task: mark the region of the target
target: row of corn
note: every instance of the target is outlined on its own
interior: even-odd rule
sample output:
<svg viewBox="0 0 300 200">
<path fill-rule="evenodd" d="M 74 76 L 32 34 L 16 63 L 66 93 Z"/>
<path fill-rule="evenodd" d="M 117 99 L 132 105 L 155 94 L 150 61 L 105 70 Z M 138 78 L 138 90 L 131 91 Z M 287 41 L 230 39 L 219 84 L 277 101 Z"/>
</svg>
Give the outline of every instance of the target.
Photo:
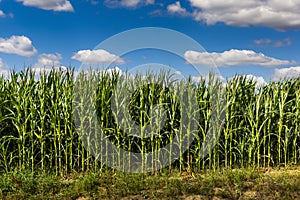
<svg viewBox="0 0 300 200">
<path fill-rule="evenodd" d="M 74 70 L 69 69 L 65 71 L 56 70 L 38 75 L 30 70 L 11 73 L 9 78 L 0 78 L 0 171 L 7 172 L 14 169 L 49 170 L 61 175 L 76 171 L 96 170 L 113 166 L 127 168 L 135 164 L 136 155 L 156 152 L 170 144 L 166 156 L 169 163 L 165 163 L 170 169 L 175 168 L 196 170 L 243 167 L 268 167 L 284 165 L 298 164 L 300 159 L 300 80 L 296 79 L 270 83 L 263 87 L 257 89 L 255 81 L 242 76 L 236 76 L 223 84 L 212 76 L 197 83 L 188 80 L 178 80 L 170 73 L 161 71 L 159 74 L 135 75 L 122 74 L 115 71 L 90 71 L 74 75 Z M 117 150 L 110 150 L 108 143 L 114 145 Z M 156 163 L 163 159 L 156 158 L 150 162 Z M 178 153 L 176 159 L 172 160 L 173 155 Z"/>
</svg>

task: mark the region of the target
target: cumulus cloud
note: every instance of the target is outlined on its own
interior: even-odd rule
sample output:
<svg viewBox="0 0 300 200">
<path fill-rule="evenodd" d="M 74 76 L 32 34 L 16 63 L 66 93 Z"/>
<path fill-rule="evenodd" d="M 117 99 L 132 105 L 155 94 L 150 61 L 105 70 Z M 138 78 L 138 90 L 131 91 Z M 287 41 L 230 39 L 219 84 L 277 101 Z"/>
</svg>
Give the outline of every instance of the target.
<svg viewBox="0 0 300 200">
<path fill-rule="evenodd" d="M 219 73 L 215 73 L 213 77 L 213 81 L 217 81 L 221 82 L 223 86 L 226 86 L 227 82 L 232 80 L 234 77 L 239 76 L 237 77 L 242 76 L 249 80 L 253 80 L 256 84 L 256 88 L 260 88 L 265 86 L 268 84 L 262 76 L 257 76 L 250 74 L 245 74 L 237 75 L 233 77 L 228 78 L 228 77 L 224 77 Z M 199 82 L 203 81 L 207 82 L 211 81 L 211 79 L 209 75 L 205 76 L 192 76 L 192 81 L 196 82 L 200 83 Z M 227 80 L 225 79 L 227 78 Z"/>
<path fill-rule="evenodd" d="M 207 82 L 211 81 L 211 79 L 210 75 L 205 75 L 200 76 L 191 76 L 191 80 L 195 82 L 199 82 L 203 81 Z M 214 73 L 213 80 L 214 81 L 219 81 L 223 83 L 224 85 L 226 81 L 226 79 L 219 73 Z"/>
<path fill-rule="evenodd" d="M 189 13 L 186 9 L 182 7 L 179 1 L 178 1 L 173 4 L 171 4 L 167 6 L 167 9 L 170 14 L 178 14 L 184 16 L 190 15 L 189 14 Z"/>
<path fill-rule="evenodd" d="M 241 75 L 236 75 L 230 78 L 229 78 L 227 82 L 229 82 L 233 80 L 235 78 L 244 77 L 245 79 L 251 81 L 249 80 L 254 81 L 252 82 L 256 84 L 255 85 L 256 89 L 258 89 L 267 85 L 268 84 L 262 76 L 258 76 L 251 74 L 239 74 Z"/>
<path fill-rule="evenodd" d="M 0 77 L 9 78 L 10 74 L 10 70 L 9 70 L 7 65 L 5 64 L 1 58 L 0 59 Z"/>
<path fill-rule="evenodd" d="M 95 70 L 97 72 L 104 73 L 110 76 L 111 76 L 116 73 L 117 74 L 119 74 L 121 76 L 125 76 L 126 74 L 126 72 L 125 72 L 117 66 L 116 66 L 112 68 L 103 69 L 99 70 L 100 69 L 88 69 L 89 71 L 91 70 Z M 81 73 L 85 73 L 86 71 L 86 69 L 82 69 L 74 71 L 74 77 L 77 78 Z M 134 78 L 134 76 L 130 74 L 127 74 L 129 78 Z"/>
<path fill-rule="evenodd" d="M 257 53 L 251 50 L 240 50 L 232 49 L 232 50 L 221 52 L 223 53 L 218 53 L 214 52 L 210 53 L 206 52 L 186 51 L 184 55 L 184 57 L 188 63 L 195 64 L 211 65 L 214 63 L 218 66 L 222 67 L 231 66 L 251 65 L 255 65 L 267 67 L 271 67 L 283 65 L 288 65 L 295 64 L 295 62 L 294 61 L 282 60 L 266 56 L 265 55 L 261 53 Z"/>
<path fill-rule="evenodd" d="M 8 69 L 4 69 L 6 68 L 2 69 L 0 67 L 0 77 L 2 77 L 8 79 L 10 77 L 11 71 Z"/>
<path fill-rule="evenodd" d="M 294 67 L 293 67 L 277 69 L 274 70 L 274 74 L 271 76 L 271 80 L 274 81 L 279 81 L 285 79 L 287 79 L 300 78 L 300 66 L 296 66 Z"/>
<path fill-rule="evenodd" d="M 119 64 L 124 64 L 125 62 L 125 61 L 116 55 L 109 53 L 109 52 L 102 49 L 98 49 L 96 50 L 81 50 L 76 53 L 72 56 L 72 59 L 78 60 L 84 64 L 108 64 L 112 63 Z"/>
<path fill-rule="evenodd" d="M 0 52 L 11 54 L 16 54 L 22 56 L 29 57 L 35 55 L 37 52 L 36 48 L 32 45 L 32 41 L 28 38 L 25 36 L 11 36 L 11 37 L 7 39 L 3 38 L 0 38 Z"/>
<path fill-rule="evenodd" d="M 38 56 L 38 60 L 36 64 L 35 63 L 34 67 L 56 67 L 61 65 L 60 61 L 62 58 L 61 54 L 55 53 L 57 54 L 42 54 Z"/>
<path fill-rule="evenodd" d="M 125 75 L 125 71 L 124 73 L 119 67 L 115 66 L 114 68 L 110 68 L 102 71 L 105 72 L 109 75 L 111 76 L 115 73 L 119 74 L 120 75 Z"/>
<path fill-rule="evenodd" d="M 74 9 L 70 1 L 66 0 L 16 0 L 17 2 L 21 2 L 26 6 L 36 7 L 42 9 L 47 10 L 60 11 L 58 12 L 65 11 L 74 11 Z"/>
<path fill-rule="evenodd" d="M 105 0 L 104 3 L 107 7 L 113 8 L 122 7 L 130 8 L 134 8 L 138 6 L 150 5 L 155 3 L 155 0 Z"/>
<path fill-rule="evenodd" d="M 266 38 L 264 39 L 254 40 L 254 42 L 256 45 L 265 46 L 272 46 L 277 47 L 290 46 L 292 44 L 292 40 L 290 38 L 286 38 L 282 40 L 274 40 L 276 41 Z"/>
<path fill-rule="evenodd" d="M 267 85 L 267 83 L 262 76 L 257 76 L 250 74 L 245 75 L 246 77 L 246 79 L 253 80 L 255 83 L 256 81 L 256 87 L 259 88 L 263 87 Z"/>
<path fill-rule="evenodd" d="M 257 26 L 262 26 L 269 27 L 280 30 L 296 29 L 300 29 L 300 0 L 290 0 L 286 1 L 278 0 L 245 0 L 247 1 L 231 0 L 226 1 L 220 0 L 189 0 L 189 1 L 194 9 L 193 15 L 195 20 L 204 22 L 209 25 L 213 25 L 218 22 L 222 22 L 228 25 L 235 26 L 248 26 L 252 25 Z"/>
<path fill-rule="evenodd" d="M 31 68 L 36 75 L 38 75 L 46 73 L 46 74 L 51 72 L 52 70 L 61 71 L 67 71 L 67 67 L 63 66 L 56 66 L 54 67 L 33 67 Z"/>
<path fill-rule="evenodd" d="M 1 9 L 0 12 L 0 17 L 6 17 L 6 15 Z"/>
<path fill-rule="evenodd" d="M 64 71 L 68 69 L 67 68 L 63 66 L 62 66 L 60 61 L 62 58 L 61 54 L 55 53 L 57 54 L 42 54 L 38 56 L 38 61 L 34 65 L 32 68 L 33 71 L 38 74 L 46 72 L 47 73 L 54 69 L 55 70 L 60 70 Z"/>
</svg>

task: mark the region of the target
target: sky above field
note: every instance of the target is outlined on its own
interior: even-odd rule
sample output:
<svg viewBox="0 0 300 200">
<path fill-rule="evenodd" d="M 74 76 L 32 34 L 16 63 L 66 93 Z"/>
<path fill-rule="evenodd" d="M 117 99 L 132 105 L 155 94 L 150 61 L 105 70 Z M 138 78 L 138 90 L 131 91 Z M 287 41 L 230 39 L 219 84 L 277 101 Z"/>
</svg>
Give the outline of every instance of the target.
<svg viewBox="0 0 300 200">
<path fill-rule="evenodd" d="M 276 81 L 285 77 L 294 77 L 300 75 L 300 0 L 241 0 L 183 0 L 179 1 L 159 0 L 76 0 L 71 1 L 63 0 L 0 0 L 0 74 L 6 74 L 9 69 L 20 70 L 29 67 L 39 70 L 46 68 L 64 66 L 79 69 L 82 64 L 105 67 L 113 59 L 113 65 L 125 71 L 141 65 L 152 65 L 148 63 L 158 63 L 169 66 L 179 73 L 192 76 L 196 81 L 199 74 L 192 70 L 191 64 L 205 64 L 213 60 L 220 72 L 223 78 L 229 78 L 237 74 L 245 74 L 256 79 L 261 84 L 272 80 Z M 131 52 L 125 55 L 119 55 L 106 49 L 94 49 L 98 44 L 115 35 L 128 30 L 144 27 L 160 27 L 174 30 L 184 34 L 198 42 L 204 48 L 205 52 L 189 49 L 178 57 L 166 52 L 150 49 Z M 186 45 L 181 41 L 173 41 L 180 46 Z"/>
</svg>

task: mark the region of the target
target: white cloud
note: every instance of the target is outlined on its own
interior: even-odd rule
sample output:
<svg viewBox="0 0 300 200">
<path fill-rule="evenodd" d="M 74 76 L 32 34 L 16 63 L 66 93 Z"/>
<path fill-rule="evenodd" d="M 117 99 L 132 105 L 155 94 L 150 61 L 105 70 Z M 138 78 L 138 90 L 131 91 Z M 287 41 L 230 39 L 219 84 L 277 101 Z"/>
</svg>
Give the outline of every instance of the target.
<svg viewBox="0 0 300 200">
<path fill-rule="evenodd" d="M 207 82 L 211 81 L 211 79 L 210 75 L 203 75 L 199 76 L 191 76 L 191 80 L 195 82 L 199 82 L 203 81 Z M 219 73 L 214 73 L 213 77 L 213 81 L 219 81 L 223 83 L 224 85 L 226 81 L 226 79 Z"/>
<path fill-rule="evenodd" d="M 4 66 L 3 60 L 0 58 L 0 68 Z"/>
<path fill-rule="evenodd" d="M 2 77 L 8 79 L 9 79 L 11 72 L 9 69 L 4 69 L 6 68 L 2 69 L 0 67 L 0 77 Z"/>
<path fill-rule="evenodd" d="M 0 12 L 0 17 L 6 17 L 6 15 L 1 9 Z"/>
<path fill-rule="evenodd" d="M 110 68 L 102 71 L 105 72 L 109 75 L 112 76 L 114 72 L 115 73 L 116 73 L 120 75 L 125 75 L 125 71 L 124 73 L 119 67 L 115 66 L 114 68 Z"/>
<path fill-rule="evenodd" d="M 125 61 L 116 55 L 110 53 L 104 50 L 100 49 L 96 50 L 81 50 L 76 53 L 72 56 L 72 59 L 78 60 L 84 64 L 108 64 L 112 63 L 119 64 L 124 64 L 125 62 Z"/>
<path fill-rule="evenodd" d="M 44 72 L 48 73 L 52 70 L 60 70 L 64 71 L 68 69 L 67 68 L 63 66 L 62 66 L 60 61 L 62 58 L 61 54 L 55 53 L 57 54 L 42 54 L 38 56 L 38 60 L 31 69 L 37 74 L 44 73 Z"/>
<path fill-rule="evenodd" d="M 47 74 L 49 73 L 53 70 L 60 71 L 67 71 L 67 67 L 63 66 L 57 66 L 53 67 L 35 67 L 31 68 L 37 76 L 38 75 L 45 73 Z"/>
<path fill-rule="evenodd" d="M 295 66 L 297 67 L 293 67 L 277 69 L 274 70 L 274 74 L 271 76 L 271 80 L 274 81 L 279 81 L 284 79 L 288 79 L 299 78 L 300 76 L 300 66 Z"/>
<path fill-rule="evenodd" d="M 228 25 L 235 26 L 247 26 L 251 25 L 258 26 L 264 26 L 274 28 L 279 30 L 296 29 L 300 29 L 300 0 L 290 0 L 286 1 L 278 0 L 247 0 L 243 1 L 235 0 L 230 0 L 226 1 L 220 0 L 190 0 L 191 6 L 195 9 L 193 13 L 195 20 L 204 22 L 209 25 L 213 25 L 219 22 L 223 22 Z"/>
<path fill-rule="evenodd" d="M 140 0 L 122 0 L 121 3 L 122 6 L 127 7 L 134 7 L 138 5 L 139 2 L 140 4 Z"/>
<path fill-rule="evenodd" d="M 60 61 L 62 58 L 61 54 L 55 53 L 57 54 L 42 54 L 38 56 L 38 60 L 36 64 L 35 63 L 34 67 L 56 67 L 61 65 Z"/>
<path fill-rule="evenodd" d="M 15 16 L 11 13 L 7 13 L 9 14 L 3 12 L 5 11 L 1 10 L 0 10 L 0 18 L 4 18 L 8 17 L 12 18 Z"/>
<path fill-rule="evenodd" d="M 121 7 L 132 8 L 136 8 L 138 6 L 143 5 L 141 6 L 146 5 L 150 5 L 155 3 L 155 0 L 105 0 L 104 3 L 107 6 L 113 8 Z"/>
<path fill-rule="evenodd" d="M 274 46 L 276 47 L 289 46 L 293 43 L 292 42 L 290 38 L 287 38 L 281 41 L 274 41 Z"/>
<path fill-rule="evenodd" d="M 151 5 L 155 3 L 155 0 L 146 0 L 146 5 Z"/>
<path fill-rule="evenodd" d="M 257 45 L 268 45 L 272 43 L 272 40 L 267 38 L 265 39 L 254 40 L 254 43 Z"/>
<path fill-rule="evenodd" d="M 150 16 L 163 16 L 163 10 L 159 9 L 156 9 L 148 13 Z"/>
<path fill-rule="evenodd" d="M 17 2 L 21 2 L 26 6 L 30 6 L 40 8 L 45 10 L 62 11 L 74 11 L 74 9 L 70 1 L 66 0 L 16 0 Z"/>
<path fill-rule="evenodd" d="M 239 78 L 242 77 L 249 81 L 252 80 L 255 85 L 256 89 L 258 89 L 267 85 L 268 84 L 262 76 L 257 76 L 250 74 L 239 74 L 241 75 L 236 75 L 230 78 L 229 78 L 227 82 L 229 82 L 235 79 L 235 78 Z M 258 92 L 258 90 L 255 91 Z"/>
<path fill-rule="evenodd" d="M 11 54 L 17 54 L 17 55 L 29 57 L 32 56 L 37 53 L 37 51 L 33 45 L 31 40 L 25 36 L 11 36 L 11 37 L 7 39 L 3 38 L 0 38 L 0 52 Z"/>
<path fill-rule="evenodd" d="M 290 38 L 286 38 L 282 40 L 274 40 L 276 41 L 266 38 L 264 39 L 254 40 L 254 42 L 256 45 L 267 46 L 271 45 L 272 46 L 277 47 L 290 46 L 292 44 L 292 40 Z"/>
<path fill-rule="evenodd" d="M 253 80 L 255 83 L 256 81 L 256 87 L 259 88 L 263 87 L 267 85 L 267 83 L 262 76 L 257 76 L 250 74 L 245 75 L 246 77 L 246 79 Z"/>
<path fill-rule="evenodd" d="M 176 71 L 175 70 L 174 75 L 178 75 L 178 76 L 182 75 L 182 72 L 180 71 Z"/>
<path fill-rule="evenodd" d="M 256 84 L 256 87 L 257 89 L 263 87 L 267 85 L 267 83 L 262 76 L 256 76 L 251 74 L 237 75 L 233 77 L 228 78 L 227 80 L 219 73 L 215 73 L 213 77 L 213 81 L 217 81 L 221 82 L 223 86 L 227 86 L 225 85 L 227 84 L 229 80 L 230 82 L 234 77 L 239 76 L 237 77 L 242 76 L 249 80 L 253 80 Z M 205 81 L 207 84 L 210 80 L 211 82 L 211 79 L 209 75 L 205 76 L 192 76 L 192 81 L 197 82 Z"/>
<path fill-rule="evenodd" d="M 178 1 L 173 4 L 168 5 L 167 8 L 168 12 L 172 14 L 178 14 L 184 16 L 185 16 L 189 15 L 188 11 L 185 8 L 181 7 L 181 5 L 179 1 Z"/>
<path fill-rule="evenodd" d="M 114 66 L 116 67 L 105 69 L 100 70 L 98 69 L 88 69 L 89 73 L 91 70 L 97 73 L 100 72 L 98 73 L 104 74 L 104 73 L 108 75 L 109 76 L 111 76 L 116 73 L 117 74 L 121 76 L 125 76 L 126 74 L 126 72 L 123 72 L 122 69 L 121 70 L 118 66 Z M 75 80 L 81 73 L 84 73 L 85 74 L 87 69 L 82 69 L 74 71 L 74 76 Z M 131 77 L 134 78 L 134 76 L 130 74 L 127 74 L 127 75 L 130 79 Z"/>
<path fill-rule="evenodd" d="M 9 70 L 7 65 L 5 64 L 1 58 L 0 59 L 0 77 L 9 78 L 10 74 L 10 70 Z"/>
<path fill-rule="evenodd" d="M 271 67 L 283 65 L 288 65 L 295 64 L 295 62 L 294 61 L 282 60 L 266 56 L 265 55 L 261 53 L 257 53 L 251 50 L 241 50 L 231 49 L 233 50 L 226 51 L 222 53 L 218 53 L 214 52 L 210 53 L 206 52 L 186 51 L 184 55 L 185 58 L 188 63 L 195 64 L 211 65 L 214 63 L 218 66 L 222 67 L 231 66 L 251 65 L 255 65 L 267 67 Z"/>
</svg>

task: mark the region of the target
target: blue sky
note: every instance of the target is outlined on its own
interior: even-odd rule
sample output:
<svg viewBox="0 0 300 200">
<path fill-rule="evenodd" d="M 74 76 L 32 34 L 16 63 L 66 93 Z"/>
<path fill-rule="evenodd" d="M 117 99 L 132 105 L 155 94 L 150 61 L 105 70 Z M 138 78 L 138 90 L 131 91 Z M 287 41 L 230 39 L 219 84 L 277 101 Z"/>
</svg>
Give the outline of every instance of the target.
<svg viewBox="0 0 300 200">
<path fill-rule="evenodd" d="M 197 80 L 197 74 L 191 70 L 188 63 L 197 64 L 206 64 L 208 59 L 213 59 L 224 78 L 229 78 L 236 74 L 247 74 L 252 75 L 260 82 L 279 79 L 285 77 L 293 77 L 300 74 L 300 14 L 300 0 L 283 1 L 279 0 L 247 0 L 243 1 L 233 0 L 226 1 L 218 0 L 183 0 L 179 1 L 141 0 L 78 0 L 74 1 L 60 0 L 0 0 L 0 70 L 3 75 L 8 69 L 13 68 L 20 70 L 25 67 L 40 69 L 46 67 L 71 66 L 78 69 L 82 63 L 88 64 L 95 64 L 103 66 L 111 59 L 116 59 L 115 65 L 124 70 L 149 63 L 159 63 L 170 66 L 184 74 L 194 76 Z M 98 44 L 120 32 L 140 27 L 159 27 L 171 29 L 182 33 L 197 41 L 208 52 L 201 52 L 189 50 L 179 58 L 166 52 L 151 50 L 136 51 L 125 55 L 118 55 L 105 49 L 94 49 Z M 186 45 L 178 41 L 174 41 L 181 45 Z"/>
</svg>

